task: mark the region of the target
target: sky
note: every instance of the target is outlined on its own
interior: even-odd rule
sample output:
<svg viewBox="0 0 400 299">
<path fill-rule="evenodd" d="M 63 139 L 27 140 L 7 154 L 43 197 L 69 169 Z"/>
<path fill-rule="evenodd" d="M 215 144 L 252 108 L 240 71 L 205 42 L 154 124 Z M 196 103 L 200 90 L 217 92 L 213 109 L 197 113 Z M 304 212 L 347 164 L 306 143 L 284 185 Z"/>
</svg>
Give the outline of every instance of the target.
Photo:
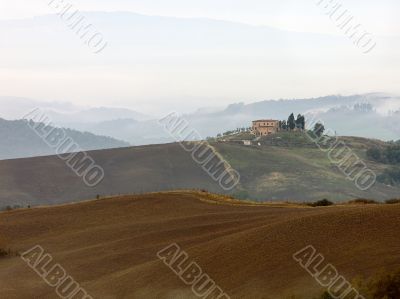
<svg viewBox="0 0 400 299">
<path fill-rule="evenodd" d="M 320 0 L 305 0 L 301 1 L 295 0 L 208 0 L 197 1 L 189 0 L 112 0 L 80 0 L 68 1 L 63 2 L 73 4 L 81 10 L 94 11 L 127 11 L 150 15 L 182 17 L 201 17 L 239 22 L 258 25 L 267 25 L 290 30 L 309 32 L 323 32 L 337 34 L 337 30 L 329 23 L 324 15 L 318 13 L 316 4 Z M 368 25 L 369 30 L 376 34 L 391 35 L 399 35 L 398 13 L 400 9 L 400 2 L 395 0 L 368 1 L 350 0 L 338 1 L 355 14 L 360 21 Z M 52 13 L 52 9 L 46 4 L 52 0 L 0 0 L 0 19 L 27 18 L 48 13 Z M 57 2 L 62 0 L 53 0 Z"/>
<path fill-rule="evenodd" d="M 208 23 L 187 23 L 187 28 L 176 27 L 176 40 L 166 42 L 161 32 L 153 33 L 135 31 L 135 26 L 149 30 L 164 26 L 163 20 L 158 18 L 148 18 L 149 24 L 142 20 L 137 20 L 128 28 L 129 36 L 123 36 L 120 29 L 120 19 L 92 18 L 93 24 L 108 38 L 109 44 L 103 53 L 95 55 L 85 48 L 60 19 L 46 28 L 41 27 L 37 17 L 56 12 L 45 0 L 0 0 L 0 96 L 21 96 L 46 101 L 66 101 L 83 105 L 123 106 L 149 113 L 153 111 L 161 112 L 170 109 L 188 111 L 210 106 L 223 106 L 233 102 L 253 102 L 257 100 L 276 98 L 294 98 L 379 91 L 383 92 L 400 93 L 399 54 L 400 22 L 397 15 L 400 10 L 400 2 L 395 0 L 369 1 L 344 0 L 340 2 L 379 43 L 370 54 L 363 54 L 316 4 L 317 0 L 310 1 L 280 0 L 204 0 L 200 1 L 184 0 L 148 0 L 144 1 L 128 0 L 64 0 L 83 12 L 129 12 L 153 16 L 166 16 L 176 18 L 206 18 L 248 24 L 252 27 L 238 27 L 233 23 L 222 26 Z M 310 35 L 290 35 L 290 42 L 284 41 L 275 47 L 264 40 L 258 30 L 259 26 L 268 26 L 292 33 L 299 32 Z M 192 35 L 211 31 L 201 45 Z M 223 30 L 224 37 L 219 40 L 212 36 L 216 30 Z M 236 42 L 225 36 L 236 30 L 238 38 Z M 325 36 L 332 39 L 327 47 Z M 266 33 L 266 40 L 275 33 Z M 61 36 L 60 42 L 50 43 Z M 24 24 L 27 19 L 34 22 Z"/>
</svg>

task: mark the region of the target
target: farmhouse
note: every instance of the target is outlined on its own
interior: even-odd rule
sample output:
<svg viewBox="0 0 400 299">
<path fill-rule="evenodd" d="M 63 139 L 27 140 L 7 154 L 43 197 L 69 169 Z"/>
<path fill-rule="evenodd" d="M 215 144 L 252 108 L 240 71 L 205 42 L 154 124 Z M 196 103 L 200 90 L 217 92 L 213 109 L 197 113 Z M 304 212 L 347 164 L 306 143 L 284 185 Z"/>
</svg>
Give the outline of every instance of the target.
<svg viewBox="0 0 400 299">
<path fill-rule="evenodd" d="M 280 120 L 276 120 L 267 119 L 263 120 L 256 120 L 252 122 L 252 133 L 257 136 L 263 136 L 267 135 L 274 134 L 280 130 L 279 121 Z"/>
</svg>

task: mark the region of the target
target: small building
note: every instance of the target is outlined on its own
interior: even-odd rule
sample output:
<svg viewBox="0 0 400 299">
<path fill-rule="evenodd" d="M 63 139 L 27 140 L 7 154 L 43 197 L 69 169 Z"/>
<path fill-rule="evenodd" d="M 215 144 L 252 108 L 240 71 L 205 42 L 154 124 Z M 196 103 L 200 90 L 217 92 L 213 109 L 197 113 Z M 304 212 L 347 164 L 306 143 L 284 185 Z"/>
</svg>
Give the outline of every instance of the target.
<svg viewBox="0 0 400 299">
<path fill-rule="evenodd" d="M 279 122 L 281 121 L 277 120 L 266 119 L 264 120 L 256 120 L 252 122 L 252 133 L 257 136 L 264 136 L 273 134 L 277 133 L 280 129 Z"/>
<path fill-rule="evenodd" d="M 251 140 L 243 140 L 243 144 L 246 146 L 251 146 L 252 144 Z"/>
</svg>

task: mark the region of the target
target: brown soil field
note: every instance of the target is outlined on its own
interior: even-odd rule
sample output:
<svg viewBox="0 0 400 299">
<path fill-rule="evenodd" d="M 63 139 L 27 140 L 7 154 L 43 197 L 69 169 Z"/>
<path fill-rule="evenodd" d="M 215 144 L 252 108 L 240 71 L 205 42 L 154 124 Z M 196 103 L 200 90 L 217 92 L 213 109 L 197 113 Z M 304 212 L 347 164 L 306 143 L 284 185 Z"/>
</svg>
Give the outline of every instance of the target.
<svg viewBox="0 0 400 299">
<path fill-rule="evenodd" d="M 243 204 L 203 193 L 179 191 L 109 198 L 60 206 L 34 208 L 0 213 L 0 238 L 12 252 L 23 252 L 37 245 L 41 246 L 94 298 L 152 298 L 156 299 L 195 298 L 190 289 L 157 256 L 157 252 L 174 242 L 189 254 L 189 260 L 194 261 L 232 298 L 287 298 L 295 293 L 307 299 L 323 290 L 311 276 L 292 259 L 293 254 L 308 245 L 312 245 L 325 257 L 325 261 L 333 264 L 341 274 L 350 280 L 359 275 L 370 276 L 383 268 L 390 270 L 400 267 L 400 240 L 398 230 L 400 223 L 400 205 L 367 205 L 363 206 L 347 205 L 313 208 L 298 205 L 272 204 L 259 205 Z M 48 286 L 19 256 L 0 257 L 0 298 L 58 298 L 53 287 Z"/>
</svg>

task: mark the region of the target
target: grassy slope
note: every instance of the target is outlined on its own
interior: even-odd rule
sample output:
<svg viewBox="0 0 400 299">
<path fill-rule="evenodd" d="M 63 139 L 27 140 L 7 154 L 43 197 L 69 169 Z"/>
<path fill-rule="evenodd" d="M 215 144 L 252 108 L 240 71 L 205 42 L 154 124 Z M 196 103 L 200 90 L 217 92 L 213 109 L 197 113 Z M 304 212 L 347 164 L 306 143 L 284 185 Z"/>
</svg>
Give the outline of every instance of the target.
<svg viewBox="0 0 400 299">
<path fill-rule="evenodd" d="M 241 205 L 219 199 L 217 204 L 211 204 L 216 199 L 206 194 L 186 192 L 172 192 L 131 197 L 121 197 L 77 204 L 0 213 L 0 237 L 4 237 L 13 250 L 23 251 L 39 244 L 79 282 L 94 298 L 195 299 L 188 288 L 155 256 L 159 250 L 176 241 L 190 255 L 190 261 L 195 260 L 232 298 L 273 299 L 282 299 L 291 294 L 310 295 L 322 292 L 318 285 L 292 258 L 292 254 L 311 244 L 349 280 L 358 275 L 371 275 L 383 267 L 392 270 L 400 265 L 400 242 L 396 228 L 400 225 L 400 205 L 341 206 L 324 208 L 260 206 Z M 0 298 L 56 298 L 53 288 L 49 287 L 17 257 L 0 259 Z"/>
<path fill-rule="evenodd" d="M 197 164 L 193 160 L 190 154 L 182 149 L 179 144 L 167 144 L 95 151 L 88 152 L 94 161 L 104 169 L 105 175 L 104 179 L 98 186 L 90 188 L 86 186 L 81 178 L 76 175 L 64 162 L 56 156 L 42 157 L 0 161 L 0 208 L 9 205 L 18 204 L 29 205 L 40 205 L 57 204 L 79 200 L 95 198 L 97 194 L 104 196 L 108 195 L 129 194 L 181 189 L 202 188 L 218 193 L 223 191 L 215 181 Z"/>
<path fill-rule="evenodd" d="M 177 143 L 97 151 L 90 152 L 90 156 L 105 170 L 105 177 L 101 184 L 93 188 L 86 187 L 81 179 L 72 172 L 61 159 L 56 156 L 0 161 L 0 208 L 10 204 L 37 205 L 58 204 L 75 200 L 94 198 L 98 193 L 102 196 L 182 189 L 206 189 L 212 192 L 223 193 L 224 191 L 192 158 L 190 153 L 183 150 Z M 397 197 L 400 192 L 400 188 L 393 188 L 378 184 L 367 192 L 360 192 L 335 166 L 330 164 L 326 154 L 313 147 L 309 143 L 305 144 L 304 136 L 296 134 L 280 134 L 280 142 L 286 146 L 268 146 L 268 140 L 261 140 L 265 145 L 258 147 L 248 147 L 233 143 L 211 143 L 224 156 L 241 175 L 241 185 L 233 192 L 243 198 L 263 200 L 285 200 L 296 201 L 318 200 L 324 197 L 333 200 L 352 199 L 356 197 L 372 198 L 380 200 Z M 365 149 L 372 144 L 381 142 L 368 139 L 344 137 L 345 142 L 351 145 L 360 157 L 365 158 Z M 368 162 L 368 165 L 379 173 L 386 166 Z"/>
<path fill-rule="evenodd" d="M 303 201 L 327 198 L 335 201 L 356 198 L 371 198 L 380 200 L 397 197 L 400 193 L 400 189 L 377 184 L 367 191 L 360 191 L 328 158 L 327 153 L 323 152 L 316 147 L 312 147 L 312 143 L 301 134 L 292 134 L 284 133 L 260 140 L 261 146 L 251 147 L 230 143 L 217 143 L 213 144 L 218 150 L 241 175 L 241 183 L 235 194 L 240 196 L 263 200 L 292 200 Z M 365 156 L 365 150 L 372 145 L 381 144 L 380 141 L 349 137 L 342 137 L 343 141 L 378 174 L 387 166 L 368 161 Z M 276 146 L 271 144 L 284 144 L 284 146 Z"/>
</svg>

